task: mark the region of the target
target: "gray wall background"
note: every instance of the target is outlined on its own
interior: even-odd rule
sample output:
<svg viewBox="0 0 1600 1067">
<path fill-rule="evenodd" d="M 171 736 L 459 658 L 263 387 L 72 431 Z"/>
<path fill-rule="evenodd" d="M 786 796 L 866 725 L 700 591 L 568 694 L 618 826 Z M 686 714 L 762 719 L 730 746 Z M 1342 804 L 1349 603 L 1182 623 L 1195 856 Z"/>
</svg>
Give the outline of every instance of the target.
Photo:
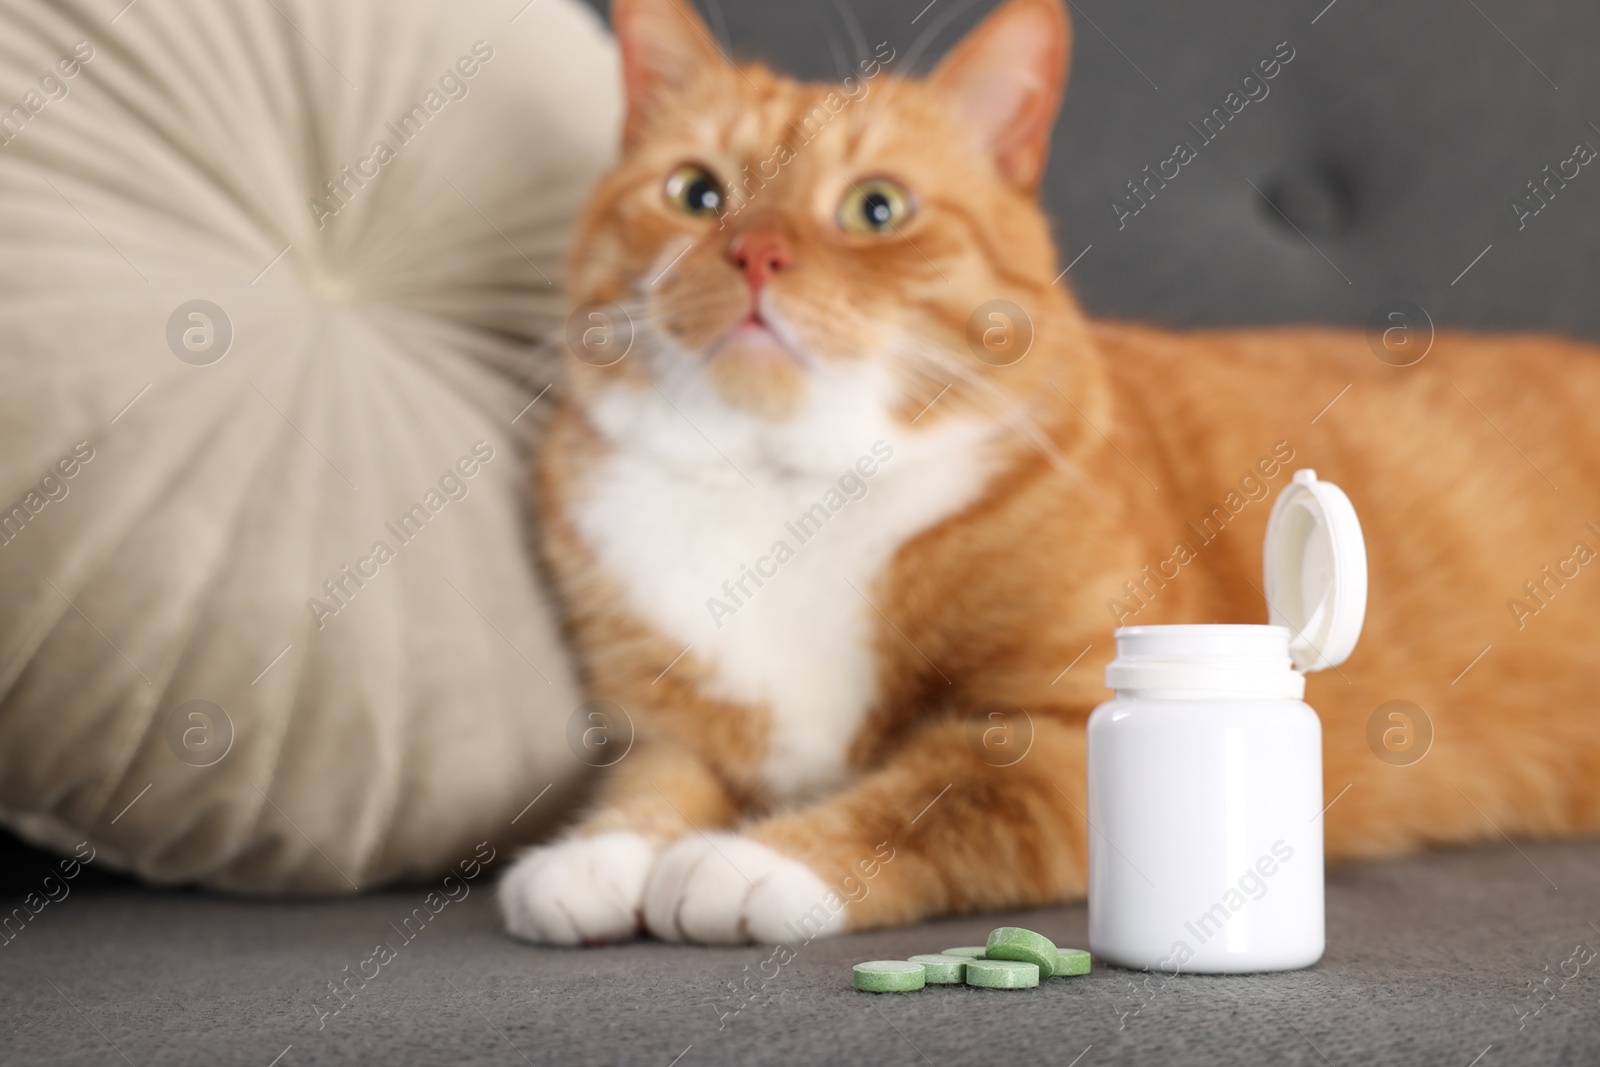
<svg viewBox="0 0 1600 1067">
<path fill-rule="evenodd" d="M 1542 329 L 1599 338 L 1600 159 L 1588 164 L 1521 231 L 1509 204 L 1529 183 L 1571 156 L 1579 141 L 1600 149 L 1600 5 L 1582 0 L 1407 0 L 1402 4 L 1363 0 L 1231 0 L 1223 4 L 1150 0 L 1073 0 L 1073 66 L 1044 192 L 1066 263 L 1083 252 L 1069 279 L 1093 313 L 1180 325 L 1293 322 L 1363 324 L 1381 303 L 1400 298 L 1421 304 L 1439 326 Z M 924 71 L 995 3 L 988 0 L 696 0 L 734 57 L 766 59 L 781 70 L 811 79 L 835 79 L 853 60 L 852 17 L 866 41 L 890 41 L 903 57 L 928 30 L 936 30 L 918 67 Z M 1121 230 L 1107 202 L 1146 166 L 1167 158 L 1178 139 L 1200 146 L 1190 129 L 1283 40 L 1297 53 L 1260 102 L 1252 103 Z"/>
</svg>

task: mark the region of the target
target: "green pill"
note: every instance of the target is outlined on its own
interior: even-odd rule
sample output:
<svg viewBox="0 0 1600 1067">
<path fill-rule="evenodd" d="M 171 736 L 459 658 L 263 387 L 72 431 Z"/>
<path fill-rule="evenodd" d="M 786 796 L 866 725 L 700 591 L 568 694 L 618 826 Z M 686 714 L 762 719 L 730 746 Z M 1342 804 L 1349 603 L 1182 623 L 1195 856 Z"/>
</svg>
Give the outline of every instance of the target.
<svg viewBox="0 0 1600 1067">
<path fill-rule="evenodd" d="M 1041 976 L 1048 977 L 1052 975 L 1058 951 L 1054 943 L 1042 935 L 1022 928 L 1000 927 L 990 933 L 984 957 L 990 960 L 1005 960 L 1025 962 L 1036 966 Z"/>
<path fill-rule="evenodd" d="M 909 957 L 909 962 L 920 964 L 925 970 L 927 984 L 961 984 L 965 981 L 966 967 L 970 961 L 969 957 L 941 954 L 921 954 Z"/>
<path fill-rule="evenodd" d="M 1089 973 L 1091 968 L 1091 957 L 1089 952 L 1080 949 L 1060 948 L 1051 972 L 1053 976 L 1081 976 Z"/>
<path fill-rule="evenodd" d="M 859 963 L 853 967 L 853 980 L 854 988 L 861 991 L 880 993 L 913 991 L 923 989 L 926 983 L 926 971 L 921 963 L 899 960 L 882 960 Z"/>
<path fill-rule="evenodd" d="M 1031 962 L 1005 960 L 969 960 L 966 970 L 966 984 L 975 987 L 998 989 L 1016 989 L 1037 987 L 1040 981 L 1041 969 Z"/>
<path fill-rule="evenodd" d="M 955 956 L 982 959 L 986 957 L 986 948 L 981 946 L 970 946 L 945 949 L 941 954 L 948 956 Z"/>
</svg>

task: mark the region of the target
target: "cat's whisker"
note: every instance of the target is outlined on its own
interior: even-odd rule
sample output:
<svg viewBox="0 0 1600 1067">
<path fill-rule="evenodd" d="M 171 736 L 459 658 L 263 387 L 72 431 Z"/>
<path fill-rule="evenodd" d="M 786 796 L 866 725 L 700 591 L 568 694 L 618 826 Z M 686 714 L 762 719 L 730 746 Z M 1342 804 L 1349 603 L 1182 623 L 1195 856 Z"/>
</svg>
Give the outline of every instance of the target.
<svg viewBox="0 0 1600 1067">
<path fill-rule="evenodd" d="M 879 113 L 890 107 L 898 94 L 905 85 L 910 84 L 917 62 L 940 33 L 975 4 L 976 0 L 962 0 L 947 7 L 932 19 L 907 48 L 903 58 L 897 55 L 894 61 L 898 78 L 888 82 L 887 88 L 870 107 L 868 123 L 876 121 Z"/>
<path fill-rule="evenodd" d="M 839 0 L 832 0 L 832 5 L 838 12 L 855 49 L 858 62 L 867 60 L 870 56 L 869 46 L 859 22 L 849 8 Z"/>
<path fill-rule="evenodd" d="M 1081 488 L 1093 488 L 1082 468 L 1063 454 L 1053 439 L 1029 412 L 1030 403 L 1007 392 L 973 368 L 957 353 L 928 339 L 912 336 L 915 343 L 907 352 L 913 358 L 907 365 L 914 370 L 920 370 L 914 361 L 923 360 L 932 368 L 974 390 L 979 398 L 967 394 L 966 398 L 984 410 L 987 400 L 986 414 L 1022 433 L 1042 453 L 1055 469 Z M 939 375 L 929 376 L 937 381 Z"/>
<path fill-rule="evenodd" d="M 912 43 L 907 52 L 904 67 L 908 72 L 914 69 L 917 61 L 932 43 L 934 39 L 956 19 L 975 5 L 976 0 L 962 0 L 949 6 L 932 20 Z"/>
<path fill-rule="evenodd" d="M 851 76 L 851 71 L 849 62 L 838 42 L 825 24 L 822 28 L 827 37 L 828 47 L 835 66 L 835 71 L 839 81 L 843 82 Z"/>
</svg>

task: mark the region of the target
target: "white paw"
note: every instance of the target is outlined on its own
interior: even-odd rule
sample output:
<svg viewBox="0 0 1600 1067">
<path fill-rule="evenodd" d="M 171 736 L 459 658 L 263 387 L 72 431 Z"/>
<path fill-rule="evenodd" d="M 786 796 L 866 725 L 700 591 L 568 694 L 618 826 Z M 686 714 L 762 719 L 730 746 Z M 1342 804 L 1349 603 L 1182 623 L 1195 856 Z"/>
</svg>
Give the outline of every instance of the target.
<svg viewBox="0 0 1600 1067">
<path fill-rule="evenodd" d="M 519 858 L 500 883 L 499 900 L 506 927 L 512 935 L 539 943 L 585 944 L 631 938 L 639 931 L 640 911 L 648 876 L 657 850 L 646 838 L 629 831 L 615 831 L 531 849 Z"/>
<path fill-rule="evenodd" d="M 645 922 L 652 933 L 663 940 L 711 943 L 794 943 L 839 932 L 845 924 L 844 901 L 807 866 L 746 837 L 726 833 L 688 836 L 667 849 L 652 868 L 645 896 Z"/>
</svg>

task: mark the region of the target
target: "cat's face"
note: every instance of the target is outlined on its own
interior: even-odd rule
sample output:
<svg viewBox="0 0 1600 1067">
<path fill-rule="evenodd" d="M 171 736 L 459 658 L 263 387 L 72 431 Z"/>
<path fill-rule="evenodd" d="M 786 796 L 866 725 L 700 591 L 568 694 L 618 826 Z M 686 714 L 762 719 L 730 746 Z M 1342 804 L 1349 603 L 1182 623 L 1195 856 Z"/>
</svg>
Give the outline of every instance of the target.
<svg viewBox="0 0 1600 1067">
<path fill-rule="evenodd" d="M 1013 0 L 985 23 L 926 81 L 901 79 L 893 69 L 905 50 L 885 41 L 838 83 L 800 84 L 759 67 L 734 67 L 722 58 L 698 17 L 672 0 L 618 0 L 612 13 L 622 47 L 629 108 L 622 159 L 600 185 L 585 215 L 573 254 L 572 297 L 581 323 L 594 319 L 599 348 L 574 352 L 575 385 L 592 400 L 606 389 L 650 390 L 704 417 L 823 435 L 841 418 L 858 428 L 938 423 L 965 410 L 994 410 L 1004 387 L 1001 359 L 979 359 L 970 336 L 974 311 L 989 300 L 1011 300 L 1037 317 L 1070 312 L 1070 300 L 1048 290 L 1056 268 L 1047 225 L 1033 200 L 1065 67 L 1066 26 L 1055 0 Z M 633 335 L 628 353 L 613 365 L 618 333 Z M 923 410 L 947 390 L 943 410 Z M 1010 370 L 1013 386 L 1029 372 Z"/>
</svg>

